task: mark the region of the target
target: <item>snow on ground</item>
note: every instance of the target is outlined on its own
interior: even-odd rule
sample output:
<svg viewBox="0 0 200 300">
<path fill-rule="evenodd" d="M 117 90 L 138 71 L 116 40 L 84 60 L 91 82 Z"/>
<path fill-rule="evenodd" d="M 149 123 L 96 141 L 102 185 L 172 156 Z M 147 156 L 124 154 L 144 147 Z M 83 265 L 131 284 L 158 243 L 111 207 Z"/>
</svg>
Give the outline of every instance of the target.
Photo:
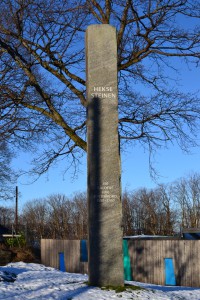
<svg viewBox="0 0 200 300">
<path fill-rule="evenodd" d="M 21 262 L 17 263 L 11 263 L 0 268 L 0 300 L 12 300 L 17 299 L 22 300 L 29 299 L 40 300 L 44 299 L 49 300 L 53 299 L 64 300 L 110 300 L 115 299 L 160 300 L 200 300 L 200 288 L 178 287 L 173 287 L 159 286 L 150 284 L 146 284 L 132 281 L 127 283 L 143 288 L 136 290 L 126 290 L 125 292 L 117 293 L 114 291 L 102 290 L 99 288 L 87 286 L 86 282 L 88 279 L 87 275 L 68 273 L 61 272 L 55 269 L 38 264 L 29 264 Z M 12 281 L 5 281 L 10 279 Z"/>
</svg>

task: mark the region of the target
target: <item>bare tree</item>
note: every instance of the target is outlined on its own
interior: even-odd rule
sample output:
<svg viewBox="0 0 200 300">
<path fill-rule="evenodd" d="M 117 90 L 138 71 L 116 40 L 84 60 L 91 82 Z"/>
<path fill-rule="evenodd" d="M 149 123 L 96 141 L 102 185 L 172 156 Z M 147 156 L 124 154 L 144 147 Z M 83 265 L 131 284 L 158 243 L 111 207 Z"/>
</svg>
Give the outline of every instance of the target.
<svg viewBox="0 0 200 300">
<path fill-rule="evenodd" d="M 60 194 L 54 194 L 47 197 L 43 199 L 36 199 L 28 202 L 24 205 L 22 214 L 20 218 L 21 220 L 21 226 L 25 232 L 28 240 L 32 245 L 36 242 L 38 243 L 41 238 L 66 239 L 87 239 L 87 206 L 86 195 L 83 193 L 76 193 L 73 197 L 69 198 L 64 195 Z"/>
<path fill-rule="evenodd" d="M 178 206 L 180 213 L 180 225 L 182 228 L 199 227 L 200 225 L 200 176 L 198 173 L 194 173 L 178 180 L 172 184 L 173 188 L 174 202 L 176 202 Z"/>
<path fill-rule="evenodd" d="M 39 243 L 41 238 L 44 237 L 48 237 L 47 234 L 49 232 L 48 227 L 48 220 L 49 222 L 47 211 L 47 204 L 45 200 L 46 199 L 35 199 L 33 200 L 28 202 L 24 205 L 22 214 L 20 217 L 20 224 L 26 236 L 27 241 L 32 245 L 34 245 L 34 243 Z"/>
<path fill-rule="evenodd" d="M 165 185 L 161 184 L 163 185 L 159 185 L 156 191 L 160 200 L 161 207 L 160 208 L 160 215 L 159 220 L 160 230 L 160 234 L 167 235 L 172 235 L 175 233 L 179 232 L 179 228 L 177 228 L 178 221 L 177 212 L 174 203 L 174 198 L 173 200 L 171 185 Z"/>
<path fill-rule="evenodd" d="M 135 214 L 136 207 L 133 202 L 131 193 L 128 193 L 128 191 L 126 191 L 123 193 L 122 200 L 122 204 L 123 222 L 123 235 L 126 236 L 134 235 L 135 233 L 135 218 L 137 217 Z"/>
<path fill-rule="evenodd" d="M 1 78 L 0 85 L 1 92 L 0 101 L 1 120 L 0 133 L 3 138 L 12 138 L 13 145 L 28 147 L 36 152 L 39 141 L 44 149 L 34 161 L 35 165 L 34 171 L 38 174 L 44 173 L 57 159 L 67 157 L 69 163 L 66 167 L 73 163 L 76 167 L 76 162 L 86 150 L 85 132 L 86 128 L 86 107 L 87 109 L 84 52 L 84 33 L 89 24 L 111 24 L 117 28 L 120 113 L 119 122 L 119 130 L 121 139 L 125 141 L 139 141 L 151 151 L 169 141 L 177 141 L 183 149 L 195 144 L 195 136 L 199 123 L 199 96 L 186 93 L 177 90 L 176 85 L 167 75 L 169 69 L 175 69 L 173 58 L 177 58 L 190 64 L 198 65 L 200 56 L 199 45 L 199 29 L 198 24 L 200 8 L 199 1 L 193 0 L 120 1 L 102 0 L 71 1 L 65 0 L 59 1 L 2 0 L 0 4 L 1 13 L 0 20 L 0 74 Z"/>
<path fill-rule="evenodd" d="M 6 226 L 7 227 L 11 229 L 12 229 L 12 226 L 14 222 L 14 210 L 11 208 L 6 207 L 2 206 L 0 206 L 0 225 Z"/>
<path fill-rule="evenodd" d="M 72 217 L 73 209 L 73 202 L 72 202 L 64 195 L 59 194 L 55 194 L 48 197 L 47 196 L 48 210 L 49 220 L 48 224 L 50 232 L 50 234 L 54 239 L 71 238 L 72 235 L 71 230 L 72 226 L 73 228 L 73 221 Z"/>
<path fill-rule="evenodd" d="M 171 195 L 170 187 L 161 185 L 156 188 L 149 190 L 143 188 L 131 193 L 126 193 L 124 198 L 123 205 L 124 231 L 125 235 L 145 234 L 156 235 L 174 235 L 177 225 L 174 203 L 173 202 L 173 198 Z"/>
<path fill-rule="evenodd" d="M 12 170 L 11 166 L 11 162 L 13 154 L 10 150 L 6 142 L 4 141 L 0 141 L 0 200 L 10 200 L 14 199 L 14 191 L 15 191 L 13 186 L 16 181 L 16 175 L 14 171 Z"/>
<path fill-rule="evenodd" d="M 73 197 L 71 201 L 73 201 L 74 207 L 73 216 L 72 220 L 73 218 L 74 237 L 77 239 L 87 239 L 88 233 L 88 217 L 87 200 L 86 193 L 76 193 Z"/>
</svg>

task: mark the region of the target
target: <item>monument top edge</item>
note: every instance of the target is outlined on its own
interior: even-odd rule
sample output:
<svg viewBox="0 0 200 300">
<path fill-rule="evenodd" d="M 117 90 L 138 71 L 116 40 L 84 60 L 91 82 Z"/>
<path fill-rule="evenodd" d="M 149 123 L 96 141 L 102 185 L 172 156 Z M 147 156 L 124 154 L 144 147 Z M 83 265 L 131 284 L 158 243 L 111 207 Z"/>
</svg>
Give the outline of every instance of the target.
<svg viewBox="0 0 200 300">
<path fill-rule="evenodd" d="M 106 28 L 106 27 L 111 29 L 112 28 L 114 30 L 116 30 L 116 27 L 109 24 L 92 24 L 88 26 L 86 30 L 87 31 L 91 29 L 91 30 L 96 29 L 102 28 Z"/>
</svg>

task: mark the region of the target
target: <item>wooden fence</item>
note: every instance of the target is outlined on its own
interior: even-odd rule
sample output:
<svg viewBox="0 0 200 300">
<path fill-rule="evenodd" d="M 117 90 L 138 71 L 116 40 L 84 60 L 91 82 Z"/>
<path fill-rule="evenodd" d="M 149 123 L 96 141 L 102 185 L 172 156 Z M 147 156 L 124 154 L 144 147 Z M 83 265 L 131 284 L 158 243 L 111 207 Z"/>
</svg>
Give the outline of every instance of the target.
<svg viewBox="0 0 200 300">
<path fill-rule="evenodd" d="M 41 261 L 44 265 L 53 267 L 59 269 L 59 253 L 64 253 L 64 257 L 65 265 L 66 272 L 77 273 L 83 273 L 83 274 L 88 272 L 88 266 L 87 262 L 82 262 L 81 259 L 81 244 L 80 240 L 60 240 L 46 239 L 42 239 L 41 242 Z"/>
<path fill-rule="evenodd" d="M 157 284 L 161 285 L 165 285 L 166 281 L 165 274 L 165 259 L 169 258 L 173 261 L 176 285 L 183 286 L 200 287 L 200 240 L 195 241 L 187 240 L 127 240 L 131 269 L 132 279 L 140 282 Z M 43 264 L 57 268 L 59 268 L 59 252 L 64 252 L 66 271 L 70 272 L 87 273 L 87 262 L 81 262 L 81 254 L 80 241 L 64 240 L 43 240 L 41 242 L 41 259 Z"/>
<path fill-rule="evenodd" d="M 148 283 L 152 283 L 161 285 L 165 285 L 165 271 L 164 258 L 172 258 L 174 269 L 176 281 L 176 285 L 183 286 L 200 287 L 200 240 L 196 241 L 186 240 L 129 240 L 128 242 L 132 273 L 133 280 Z"/>
</svg>

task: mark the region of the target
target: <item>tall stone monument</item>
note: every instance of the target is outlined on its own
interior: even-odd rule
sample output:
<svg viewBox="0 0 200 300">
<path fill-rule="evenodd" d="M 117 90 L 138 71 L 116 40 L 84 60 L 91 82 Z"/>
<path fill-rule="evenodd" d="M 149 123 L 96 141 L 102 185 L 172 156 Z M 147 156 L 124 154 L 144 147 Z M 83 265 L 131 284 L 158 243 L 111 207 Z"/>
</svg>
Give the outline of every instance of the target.
<svg viewBox="0 0 200 300">
<path fill-rule="evenodd" d="M 86 51 L 87 85 L 87 99 L 88 103 L 87 112 L 88 113 L 87 126 L 88 158 L 88 197 L 89 231 L 88 249 L 89 257 L 89 281 L 91 285 L 100 286 L 110 285 L 117 286 L 124 286 L 123 263 L 122 240 L 122 209 L 120 179 L 120 161 L 119 150 L 118 127 L 118 93 L 117 70 L 117 52 L 116 29 L 109 25 L 90 25 L 86 32 Z"/>
</svg>

